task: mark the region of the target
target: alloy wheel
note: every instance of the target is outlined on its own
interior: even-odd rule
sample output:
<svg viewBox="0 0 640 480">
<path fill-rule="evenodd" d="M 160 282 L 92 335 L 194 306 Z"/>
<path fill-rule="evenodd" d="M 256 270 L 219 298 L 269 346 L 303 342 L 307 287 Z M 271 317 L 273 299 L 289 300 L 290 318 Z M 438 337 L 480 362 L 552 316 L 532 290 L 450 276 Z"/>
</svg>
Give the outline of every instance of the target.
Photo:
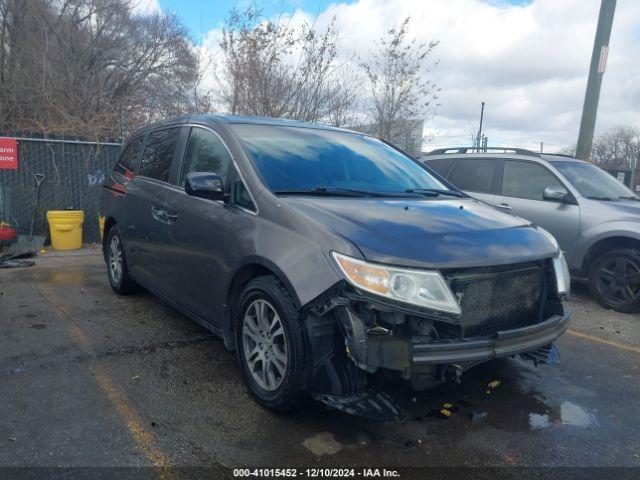
<svg viewBox="0 0 640 480">
<path fill-rule="evenodd" d="M 112 280 L 116 285 L 121 281 L 123 270 L 123 257 L 122 253 L 120 240 L 118 235 L 114 235 L 111 239 L 109 247 L 109 268 Z"/>
<path fill-rule="evenodd" d="M 602 263 L 597 270 L 596 283 L 596 287 L 601 294 L 613 305 L 626 305 L 634 303 L 640 300 L 640 265 L 632 260 L 622 257 L 613 257 Z"/>
<path fill-rule="evenodd" d="M 263 299 L 256 299 L 249 305 L 244 316 L 242 328 L 242 336 L 244 359 L 254 381 L 263 389 L 269 391 L 274 391 L 281 385 L 287 369 L 288 361 L 288 342 L 281 319 L 274 307 L 267 301 Z"/>
</svg>

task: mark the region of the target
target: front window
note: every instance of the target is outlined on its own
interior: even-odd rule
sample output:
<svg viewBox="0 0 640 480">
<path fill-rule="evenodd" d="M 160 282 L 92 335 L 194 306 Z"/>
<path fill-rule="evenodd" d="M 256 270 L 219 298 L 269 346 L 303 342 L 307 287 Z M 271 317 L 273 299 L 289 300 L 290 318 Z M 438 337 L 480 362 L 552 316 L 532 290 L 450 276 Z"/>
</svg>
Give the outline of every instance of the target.
<svg viewBox="0 0 640 480">
<path fill-rule="evenodd" d="M 223 186 L 226 184 L 229 167 L 232 161 L 230 155 L 219 137 L 211 131 L 202 128 L 194 127 L 191 131 L 187 148 L 179 181 L 179 186 L 184 186 L 187 174 L 195 172 L 209 172 L 216 173 L 223 182 Z"/>
<path fill-rule="evenodd" d="M 529 162 L 513 161 L 506 161 L 504 166 L 502 195 L 510 197 L 542 201 L 544 200 L 544 190 L 548 187 L 563 187 L 557 178 L 545 167 L 541 165 Z"/>
<path fill-rule="evenodd" d="M 583 196 L 592 199 L 608 200 L 639 199 L 634 193 L 608 173 L 590 163 L 570 161 L 553 161 L 552 163 L 571 183 Z"/>
<path fill-rule="evenodd" d="M 449 190 L 415 161 L 381 141 L 364 135 L 321 129 L 281 126 L 240 124 L 233 124 L 233 128 L 253 160 L 258 171 L 269 188 L 274 192 L 310 192 L 320 189 L 345 189 L 370 192 L 380 194 L 399 194 L 415 189 Z"/>
</svg>

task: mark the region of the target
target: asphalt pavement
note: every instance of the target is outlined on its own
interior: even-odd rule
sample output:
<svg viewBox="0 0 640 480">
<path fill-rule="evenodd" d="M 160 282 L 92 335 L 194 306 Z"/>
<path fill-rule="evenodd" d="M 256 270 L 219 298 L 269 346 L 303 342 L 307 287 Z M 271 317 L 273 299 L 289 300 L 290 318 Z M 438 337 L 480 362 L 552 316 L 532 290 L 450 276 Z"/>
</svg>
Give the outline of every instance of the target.
<svg viewBox="0 0 640 480">
<path fill-rule="evenodd" d="M 241 379 L 234 355 L 225 349 L 222 341 L 148 293 L 117 297 L 109 287 L 102 258 L 96 249 L 61 255 L 48 253 L 38 258 L 35 267 L 0 270 L 0 467 L 134 467 L 162 478 L 185 467 L 206 467 L 230 473 L 236 467 L 513 467 L 600 467 L 604 477 L 610 467 L 637 467 L 614 471 L 640 475 L 640 317 L 607 311 L 592 302 L 583 286 L 576 285 L 570 307 L 575 311 L 571 329 L 557 342 L 561 355 L 560 364 L 536 366 L 515 358 L 481 365 L 464 374 L 462 385 L 443 385 L 419 394 L 398 383 L 387 387 L 405 411 L 406 421 L 387 425 L 349 416 L 307 399 L 296 413 L 279 416 L 261 408 L 251 399 Z M 445 406 L 453 414 L 446 416 L 440 412 Z"/>
</svg>

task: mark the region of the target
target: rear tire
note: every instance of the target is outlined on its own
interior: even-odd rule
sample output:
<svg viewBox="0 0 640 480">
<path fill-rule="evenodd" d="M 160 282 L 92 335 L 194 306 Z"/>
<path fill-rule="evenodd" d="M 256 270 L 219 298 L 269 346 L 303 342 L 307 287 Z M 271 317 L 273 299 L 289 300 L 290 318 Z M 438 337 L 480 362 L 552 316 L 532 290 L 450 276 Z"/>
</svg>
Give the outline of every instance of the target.
<svg viewBox="0 0 640 480">
<path fill-rule="evenodd" d="M 640 250 L 628 248 L 612 249 L 600 255 L 591 263 L 588 274 L 589 287 L 592 295 L 603 307 L 624 313 L 635 313 L 640 312 Z"/>
<path fill-rule="evenodd" d="M 293 410 L 297 405 L 304 391 L 307 368 L 307 355 L 302 323 L 299 314 L 287 289 L 276 277 L 268 275 L 258 277 L 250 281 L 244 289 L 235 308 L 236 315 L 236 351 L 242 375 L 250 391 L 258 403 L 269 409 L 279 413 L 284 413 Z"/>
<path fill-rule="evenodd" d="M 107 270 L 109 282 L 114 292 L 120 295 L 125 295 L 133 293 L 139 290 L 139 286 L 130 276 L 127 266 L 122 239 L 117 225 L 113 225 L 109 230 L 107 234 L 105 257 L 107 265 Z"/>
</svg>

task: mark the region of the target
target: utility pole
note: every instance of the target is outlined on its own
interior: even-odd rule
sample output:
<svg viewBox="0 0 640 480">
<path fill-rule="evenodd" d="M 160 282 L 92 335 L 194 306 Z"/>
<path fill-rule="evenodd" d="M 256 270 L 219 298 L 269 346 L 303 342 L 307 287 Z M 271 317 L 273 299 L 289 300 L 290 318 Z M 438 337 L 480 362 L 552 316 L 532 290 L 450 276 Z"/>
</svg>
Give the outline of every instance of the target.
<svg viewBox="0 0 640 480">
<path fill-rule="evenodd" d="M 124 110 L 125 109 L 121 108 L 120 113 L 120 132 L 119 139 L 120 143 L 124 143 L 124 133 L 125 129 L 124 120 Z"/>
<path fill-rule="evenodd" d="M 588 160 L 591 153 L 597 112 L 602 80 L 605 69 L 609 46 L 609 41 L 616 4 L 616 0 L 601 0 L 601 4 L 588 78 L 576 151 L 576 156 L 581 159 Z"/>
<path fill-rule="evenodd" d="M 638 163 L 640 159 L 640 152 L 639 152 L 635 159 L 632 160 L 630 180 L 630 187 L 636 194 L 635 181 L 635 174 Z"/>
<path fill-rule="evenodd" d="M 540 151 L 541 155 L 543 153 L 544 143 L 542 140 L 540 143 Z"/>
<path fill-rule="evenodd" d="M 479 150 L 481 146 L 481 139 L 483 122 L 483 118 L 485 103 L 484 100 L 481 104 L 481 111 L 479 129 L 476 138 L 476 148 Z"/>
</svg>

